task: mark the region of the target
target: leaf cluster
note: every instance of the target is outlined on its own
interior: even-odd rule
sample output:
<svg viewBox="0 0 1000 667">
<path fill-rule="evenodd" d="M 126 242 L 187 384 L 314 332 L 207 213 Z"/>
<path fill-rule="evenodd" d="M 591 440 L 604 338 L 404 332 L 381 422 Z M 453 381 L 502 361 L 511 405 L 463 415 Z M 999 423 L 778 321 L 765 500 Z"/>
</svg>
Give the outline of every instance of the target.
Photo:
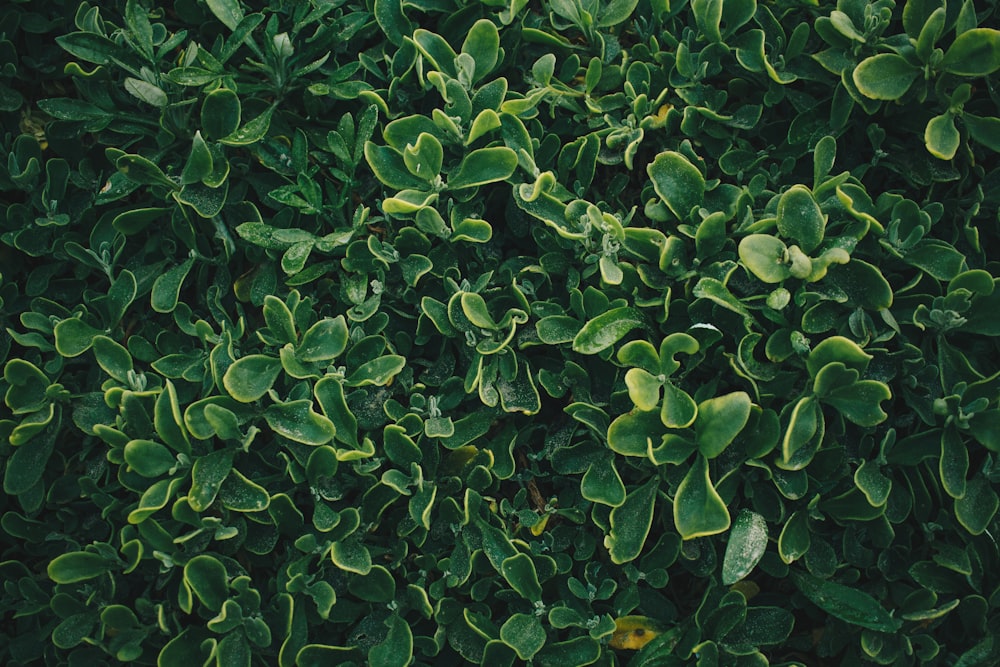
<svg viewBox="0 0 1000 667">
<path fill-rule="evenodd" d="M 0 458 L 0 662 L 6 665 L 592 665 L 994 664 L 1000 661 L 1000 347 L 1000 161 L 1000 13 L 994 0 L 773 0 L 210 0 L 21 1 L 0 16 Z"/>
</svg>

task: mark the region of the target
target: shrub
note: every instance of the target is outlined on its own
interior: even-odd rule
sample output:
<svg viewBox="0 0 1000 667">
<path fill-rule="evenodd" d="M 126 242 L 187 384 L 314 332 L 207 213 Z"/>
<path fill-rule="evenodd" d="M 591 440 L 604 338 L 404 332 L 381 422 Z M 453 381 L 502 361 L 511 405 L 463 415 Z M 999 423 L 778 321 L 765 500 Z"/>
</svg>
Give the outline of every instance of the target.
<svg viewBox="0 0 1000 667">
<path fill-rule="evenodd" d="M 198 0 L 73 3 L 14 2 L 0 21 L 3 210 L 0 252 L 2 439 L 0 658 L 5 665 L 434 665 L 540 665 L 995 664 L 1000 661 L 1000 552 L 997 545 L 1000 415 L 998 246 L 1000 13 L 994 0 L 839 1 L 667 0 L 410 0 Z"/>
</svg>

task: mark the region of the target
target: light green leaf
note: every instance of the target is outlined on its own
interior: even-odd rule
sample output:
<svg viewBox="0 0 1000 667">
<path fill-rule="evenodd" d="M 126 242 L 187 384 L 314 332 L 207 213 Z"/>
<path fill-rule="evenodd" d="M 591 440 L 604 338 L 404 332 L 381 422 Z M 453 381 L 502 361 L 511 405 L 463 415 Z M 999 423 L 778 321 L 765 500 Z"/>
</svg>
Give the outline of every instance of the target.
<svg viewBox="0 0 1000 667">
<path fill-rule="evenodd" d="M 746 425 L 751 412 L 752 402 L 748 394 L 740 391 L 709 399 L 698 404 L 697 415 L 694 424 L 699 449 L 706 458 L 714 458 L 724 451 Z"/>
<path fill-rule="evenodd" d="M 732 521 L 725 503 L 712 484 L 709 474 L 708 459 L 699 453 L 677 490 L 673 506 L 673 513 L 675 525 L 683 540 L 687 540 L 721 533 L 729 529 Z"/>
<path fill-rule="evenodd" d="M 931 119 L 925 128 L 924 141 L 928 151 L 937 158 L 944 160 L 951 160 L 955 155 L 961 143 L 961 136 L 954 122 L 954 117 L 951 113 L 947 112 Z"/>
<path fill-rule="evenodd" d="M 512 176 L 517 167 L 517 154 L 512 150 L 505 147 L 495 147 L 474 150 L 463 159 L 456 173 L 450 175 L 446 183 L 451 190 L 477 186 L 492 182 L 504 180 Z"/>
<path fill-rule="evenodd" d="M 852 77 L 854 83 L 862 94 L 872 99 L 883 100 L 896 100 L 903 96 L 920 73 L 919 69 L 910 64 L 901 56 L 890 53 L 884 53 L 864 59 L 855 69 Z"/>
<path fill-rule="evenodd" d="M 576 352 L 589 355 L 596 354 L 613 345 L 632 330 L 646 325 L 645 319 L 641 312 L 634 308 L 628 307 L 618 307 L 610 310 L 588 321 L 573 339 L 572 349 Z"/>
<path fill-rule="evenodd" d="M 628 389 L 630 399 L 639 410 L 648 411 L 654 410 L 658 406 L 660 398 L 660 390 L 664 382 L 641 368 L 632 368 L 625 374 L 625 383 Z"/>
<path fill-rule="evenodd" d="M 262 354 L 253 354 L 239 359 L 228 369 L 223 377 L 223 384 L 225 388 L 234 399 L 244 403 L 248 403 L 258 400 L 268 392 L 280 374 L 282 369 L 280 359 Z"/>
<path fill-rule="evenodd" d="M 956 75 L 976 77 L 988 75 L 1000 69 L 1000 30 L 989 28 L 976 28 L 964 32 L 958 36 L 946 52 L 938 67 L 943 70 Z"/>
</svg>

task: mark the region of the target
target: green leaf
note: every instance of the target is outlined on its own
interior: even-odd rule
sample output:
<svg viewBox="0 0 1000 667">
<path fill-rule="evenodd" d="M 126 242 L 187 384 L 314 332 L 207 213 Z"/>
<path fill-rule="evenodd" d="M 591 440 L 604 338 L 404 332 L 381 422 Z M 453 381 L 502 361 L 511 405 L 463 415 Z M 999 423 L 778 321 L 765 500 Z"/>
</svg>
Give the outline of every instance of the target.
<svg viewBox="0 0 1000 667">
<path fill-rule="evenodd" d="M 797 241 L 803 251 L 810 254 L 823 240 L 827 217 L 822 213 L 811 192 L 808 188 L 800 185 L 795 185 L 783 194 L 778 202 L 776 223 L 778 229 L 782 236 Z"/>
<path fill-rule="evenodd" d="M 188 495 L 188 501 L 192 509 L 199 513 L 208 509 L 215 500 L 223 482 L 232 470 L 233 451 L 220 449 L 198 458 L 193 465 L 191 476 L 191 488 Z"/>
<path fill-rule="evenodd" d="M 1000 30 L 988 28 L 975 28 L 962 33 L 955 40 L 945 53 L 939 65 L 941 69 L 952 74 L 975 77 L 988 75 L 1000 69 Z"/>
<path fill-rule="evenodd" d="M 183 667 L 197 665 L 203 665 L 210 661 L 210 643 L 204 641 L 203 629 L 189 627 L 182 631 L 165 645 L 157 657 L 157 667 Z"/>
<path fill-rule="evenodd" d="M 625 382 L 631 400 L 639 410 L 648 411 L 654 410 L 659 405 L 661 388 L 664 383 L 661 379 L 640 368 L 632 368 L 625 374 Z"/>
<path fill-rule="evenodd" d="M 88 325 L 81 320 L 74 317 L 59 322 L 54 326 L 55 347 L 57 352 L 63 357 L 76 357 L 91 348 L 94 338 L 103 332 Z"/>
<path fill-rule="evenodd" d="M 850 421 L 860 426 L 870 427 L 881 423 L 887 419 L 887 415 L 881 408 L 880 403 L 891 398 L 891 393 L 888 386 L 881 381 L 869 380 L 862 380 L 851 385 L 834 389 L 822 398 L 823 402 L 833 406 L 845 417 Z"/>
<path fill-rule="evenodd" d="M 503 642 L 515 651 L 521 660 L 530 661 L 546 642 L 546 633 L 539 619 L 534 615 L 515 613 L 500 627 L 500 637 Z"/>
<path fill-rule="evenodd" d="M 93 345 L 94 353 L 99 366 L 109 375 L 119 382 L 128 384 L 128 373 L 133 370 L 133 360 L 127 349 L 106 336 L 100 335 L 93 338 Z"/>
<path fill-rule="evenodd" d="M 301 361 L 309 363 L 314 362 L 327 362 L 340 356 L 346 348 L 349 340 L 349 332 L 344 315 L 339 315 L 334 318 L 325 318 L 312 325 L 303 335 L 301 341 L 295 351 L 296 357 Z"/>
<path fill-rule="evenodd" d="M 264 416 L 268 424 L 276 433 L 296 442 L 316 446 L 325 444 L 333 440 L 336 433 L 336 429 L 333 423 L 326 416 L 316 413 L 313 409 L 313 403 L 309 398 L 281 403 L 274 403 L 265 410 Z"/>
<path fill-rule="evenodd" d="M 730 528 L 731 519 L 726 505 L 712 484 L 709 474 L 708 459 L 699 453 L 683 479 L 674 498 L 673 511 L 675 525 L 683 540 L 687 540 L 721 533 Z"/>
<path fill-rule="evenodd" d="M 43 408 L 49 402 L 45 392 L 51 383 L 46 375 L 33 364 L 22 359 L 15 358 L 8 361 L 4 368 L 3 377 L 10 385 L 5 395 L 5 402 L 15 415 L 30 413 Z"/>
<path fill-rule="evenodd" d="M 641 486 L 629 492 L 623 503 L 611 510 L 610 518 L 610 529 L 604 543 L 614 564 L 622 564 L 633 560 L 639 556 L 651 529 L 655 504 L 659 487 L 659 477 L 655 475 Z"/>
<path fill-rule="evenodd" d="M 518 553 L 501 561 L 500 572 L 509 585 L 522 597 L 531 602 L 540 602 L 542 597 L 542 590 L 538 580 L 537 572 L 534 563 L 528 555 L 523 553 Z"/>
<path fill-rule="evenodd" d="M 3 489 L 6 494 L 16 496 L 29 493 L 41 480 L 56 443 L 59 421 L 51 403 L 48 409 L 31 415 L 42 417 L 37 426 L 33 424 L 29 432 L 19 436 L 19 430 L 24 429 L 29 418 L 25 419 L 7 438 L 11 445 L 17 446 L 13 453 L 9 456 L 4 473 Z"/>
<path fill-rule="evenodd" d="M 771 284 L 779 283 L 791 276 L 791 272 L 788 265 L 788 248 L 781 240 L 773 236 L 764 234 L 752 234 L 741 240 L 738 249 L 739 257 L 743 264 L 751 273 L 764 282 Z"/>
<path fill-rule="evenodd" d="M 268 392 L 282 371 L 281 361 L 277 358 L 261 354 L 252 354 L 237 360 L 229 368 L 223 377 L 223 384 L 227 392 L 236 400 L 244 403 L 248 403 L 258 400 Z"/>
<path fill-rule="evenodd" d="M 860 259 L 851 258 L 850 262 L 831 269 L 828 280 L 843 290 L 856 305 L 871 310 L 878 310 L 887 309 L 893 304 L 893 291 L 891 286 L 878 268 Z"/>
<path fill-rule="evenodd" d="M 782 466 L 791 466 L 791 469 L 800 469 L 808 465 L 808 460 L 802 462 L 799 452 L 806 449 L 812 442 L 819 429 L 822 417 L 819 406 L 815 398 L 811 397 L 803 397 L 798 402 L 792 412 L 789 425 L 785 433 L 782 443 Z"/>
<path fill-rule="evenodd" d="M 406 358 L 400 355 L 384 355 L 361 365 L 345 379 L 345 385 L 355 387 L 374 385 L 383 386 L 389 383 L 406 365 Z"/>
<path fill-rule="evenodd" d="M 131 181 L 144 185 L 160 185 L 172 190 L 179 190 L 180 186 L 164 174 L 162 170 L 153 162 L 139 155 L 130 154 L 119 157 L 115 163 L 118 170 Z"/>
<path fill-rule="evenodd" d="M 370 649 L 368 653 L 368 664 L 372 667 L 405 667 L 412 661 L 413 643 L 413 637 L 408 623 L 397 614 L 393 614 L 384 622 L 389 629 L 384 640 Z"/>
<path fill-rule="evenodd" d="M 208 7 L 218 20 L 231 30 L 235 30 L 244 16 L 243 11 L 238 0 L 205 0 Z"/>
<path fill-rule="evenodd" d="M 52 581 L 58 584 L 70 584 L 95 578 L 113 569 L 113 564 L 98 554 L 84 551 L 75 551 L 61 554 L 50 561 L 47 567 L 47 574 Z"/>
<path fill-rule="evenodd" d="M 611 0 L 606 3 L 602 3 L 601 8 L 597 15 L 596 26 L 604 28 L 614 26 L 626 21 L 632 14 L 635 9 L 638 5 L 638 0 Z"/>
<path fill-rule="evenodd" d="M 953 427 L 942 430 L 941 443 L 941 452 L 939 462 L 939 472 L 943 490 L 953 498 L 960 499 L 966 494 L 967 478 L 969 470 L 970 460 L 968 449 L 957 429 Z"/>
<path fill-rule="evenodd" d="M 996 152 L 1000 152 L 1000 118 L 992 117 L 981 117 L 965 112 L 962 116 L 962 120 L 969 133 L 970 137 L 977 142 Z"/>
<path fill-rule="evenodd" d="M 185 185 L 179 192 L 175 192 L 173 196 L 178 202 L 191 206 L 200 217 L 208 219 L 216 216 L 221 211 L 227 200 L 229 186 L 228 182 L 224 182 L 221 186 L 216 188 L 210 187 L 200 182 Z"/>
<path fill-rule="evenodd" d="M 229 510 L 240 512 L 260 512 L 266 510 L 270 503 L 270 496 L 266 489 L 247 478 L 234 467 L 222 482 L 217 496 L 223 507 Z"/>
<path fill-rule="evenodd" d="M 675 429 L 687 428 L 694 423 L 698 415 L 698 406 L 690 395 L 669 381 L 663 384 L 663 401 L 660 413 L 660 418 L 663 425 Z"/>
<path fill-rule="evenodd" d="M 263 304 L 262 311 L 270 336 L 280 344 L 290 343 L 295 344 L 298 338 L 295 328 L 293 315 L 284 301 L 272 295 L 265 295 Z"/>
<path fill-rule="evenodd" d="M 792 581 L 801 593 L 818 607 L 833 616 L 850 624 L 881 632 L 893 633 L 899 630 L 902 625 L 902 621 L 891 616 L 874 597 L 856 588 L 821 579 L 805 573 L 794 571 L 791 574 Z"/>
<path fill-rule="evenodd" d="M 214 612 L 219 612 L 229 596 L 228 576 L 224 565 L 217 559 L 209 555 L 201 554 L 195 556 L 185 564 L 183 571 L 183 583 L 198 599 L 205 607 Z"/>
<path fill-rule="evenodd" d="M 407 144 L 403 151 L 403 157 L 404 163 L 409 172 L 420 179 L 431 182 L 437 177 L 441 169 L 443 158 L 443 149 L 439 140 L 431 134 L 423 132 L 417 138 L 415 144 Z"/>
<path fill-rule="evenodd" d="M 202 128 L 209 139 L 217 140 L 235 133 L 239 127 L 242 109 L 239 97 L 233 90 L 226 88 L 218 88 L 207 94 L 202 104 L 200 116 Z"/>
<path fill-rule="evenodd" d="M 153 284 L 150 297 L 150 304 L 154 311 L 162 313 L 172 312 L 177 306 L 179 299 L 180 291 L 187 276 L 194 264 L 194 259 L 190 258 L 157 277 Z"/>
<path fill-rule="evenodd" d="M 911 65 L 901 56 L 890 53 L 884 53 L 864 59 L 855 69 L 852 76 L 854 83 L 862 94 L 868 98 L 880 100 L 897 100 L 903 96 L 920 73 L 919 69 Z"/>
<path fill-rule="evenodd" d="M 551 315 L 537 320 L 536 331 L 540 340 L 547 345 L 557 345 L 572 341 L 583 327 L 577 318 L 564 315 Z"/>
<path fill-rule="evenodd" d="M 213 158 L 208 146 L 202 137 L 200 131 L 196 131 L 192 141 L 192 148 L 181 174 L 181 181 L 183 185 L 199 182 L 211 175 L 213 171 Z"/>
<path fill-rule="evenodd" d="M 496 66 L 500 50 L 500 39 L 498 29 L 492 21 L 485 19 L 480 19 L 472 25 L 462 45 L 461 52 L 472 56 L 476 64 L 473 82 L 480 80 Z"/>
<path fill-rule="evenodd" d="M 56 36 L 55 41 L 60 47 L 75 57 L 87 62 L 103 65 L 109 65 L 113 59 L 119 56 L 120 50 L 116 44 L 105 36 L 94 32 L 73 32 L 68 34 Z"/>
<path fill-rule="evenodd" d="M 450 175 L 446 183 L 451 190 L 477 186 L 492 182 L 504 180 L 512 176 L 517 167 L 517 156 L 512 149 L 504 147 L 495 147 L 474 150 L 463 159 L 456 173 Z"/>
<path fill-rule="evenodd" d="M 875 461 L 867 460 L 862 463 L 855 472 L 854 477 L 855 484 L 862 492 L 873 507 L 883 506 L 886 502 L 892 487 L 892 481 L 881 472 L 880 467 Z"/>
<path fill-rule="evenodd" d="M 742 430 L 749 419 L 752 403 L 749 395 L 744 392 L 734 392 L 698 403 L 697 414 L 694 424 L 699 449 L 706 458 L 714 458 L 723 452 Z"/>
<path fill-rule="evenodd" d="M 742 509 L 737 515 L 730 532 L 722 565 L 722 584 L 729 586 L 746 577 L 762 558 L 767 548 L 768 540 L 768 530 L 766 521 L 761 515 L 748 509 Z"/>
<path fill-rule="evenodd" d="M 659 154 L 647 168 L 647 172 L 652 181 L 654 189 L 663 202 L 678 219 L 686 221 L 691 210 L 702 203 L 705 190 L 705 179 L 699 170 L 682 154 L 670 150 Z"/>
<path fill-rule="evenodd" d="M 805 555 L 811 544 L 811 535 L 808 520 L 808 513 L 801 511 L 795 511 L 788 519 L 783 527 L 778 539 L 778 553 L 784 563 L 790 564 Z"/>
<path fill-rule="evenodd" d="M 265 137 L 269 129 L 271 120 L 275 107 L 272 106 L 233 132 L 225 136 L 218 139 L 219 143 L 232 146 L 246 146 L 256 143 Z"/>
<path fill-rule="evenodd" d="M 955 125 L 954 116 L 949 112 L 931 118 L 926 127 L 924 134 L 924 141 L 928 151 L 938 159 L 951 160 L 955 155 L 961 143 L 961 136 Z"/>
<path fill-rule="evenodd" d="M 838 362 L 842 363 L 846 368 L 855 370 L 860 374 L 864 373 L 872 357 L 853 341 L 843 336 L 836 335 L 825 339 L 815 346 L 810 352 L 806 362 L 806 367 L 810 375 L 814 377 L 829 363 Z"/>
<path fill-rule="evenodd" d="M 345 541 L 338 541 L 332 545 L 330 553 L 333 564 L 345 571 L 361 575 L 367 575 L 372 569 L 371 555 L 365 546 L 353 539 Z"/>
<path fill-rule="evenodd" d="M 404 39 L 413 33 L 413 25 L 408 19 L 403 11 L 402 0 L 375 0 L 373 12 L 375 20 L 391 43 L 397 46 L 401 45 Z"/>
<path fill-rule="evenodd" d="M 371 142 L 366 142 L 364 148 L 364 154 L 369 166 L 380 182 L 390 188 L 401 190 L 413 189 L 421 191 L 426 187 L 426 183 L 412 174 L 407 169 L 402 155 L 399 151 L 387 146 L 380 146 Z"/>
<path fill-rule="evenodd" d="M 646 326 L 646 322 L 641 312 L 631 307 L 619 307 L 607 311 L 588 321 L 573 339 L 572 349 L 576 352 L 591 355 L 596 354 L 613 345 L 635 328 Z"/>
<path fill-rule="evenodd" d="M 162 108 L 167 106 L 169 99 L 167 95 L 160 87 L 143 80 L 130 77 L 126 77 L 124 86 L 126 91 L 134 97 L 156 108 Z"/>
<path fill-rule="evenodd" d="M 612 507 L 618 507 L 624 503 L 626 496 L 626 488 L 612 460 L 603 460 L 591 463 L 581 480 L 581 494 L 584 499 Z"/>
<path fill-rule="evenodd" d="M 978 475 L 969 480 L 963 497 L 955 501 L 955 515 L 960 524 L 973 535 L 979 535 L 985 532 L 992 522 L 1000 506 L 1000 501 L 996 492 L 986 477 L 982 475 Z"/>
<path fill-rule="evenodd" d="M 616 418 L 610 425 L 607 432 L 608 445 L 611 450 L 625 456 L 645 457 L 650 446 L 650 438 L 658 438 L 664 431 L 659 415 L 653 411 L 633 410 Z"/>
<path fill-rule="evenodd" d="M 162 444 L 153 441 L 137 439 L 129 442 L 125 447 L 123 453 L 125 462 L 137 473 L 143 477 L 154 478 L 166 473 L 179 463 L 173 452 Z"/>
</svg>

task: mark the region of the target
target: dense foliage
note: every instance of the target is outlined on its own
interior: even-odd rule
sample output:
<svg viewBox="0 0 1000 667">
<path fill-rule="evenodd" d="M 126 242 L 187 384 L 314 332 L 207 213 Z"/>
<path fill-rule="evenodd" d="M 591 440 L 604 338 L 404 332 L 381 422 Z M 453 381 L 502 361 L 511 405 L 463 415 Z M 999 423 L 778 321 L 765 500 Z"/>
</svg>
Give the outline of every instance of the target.
<svg viewBox="0 0 1000 667">
<path fill-rule="evenodd" d="M 1000 465 L 1000 231 L 1000 11 L 995 0 L 589 0 L 209 0 L 87 2 L 16 0 L 0 16 L 0 368 L 0 464 L 0 664 L 19 665 L 556 665 L 1000 664 Z"/>
</svg>

